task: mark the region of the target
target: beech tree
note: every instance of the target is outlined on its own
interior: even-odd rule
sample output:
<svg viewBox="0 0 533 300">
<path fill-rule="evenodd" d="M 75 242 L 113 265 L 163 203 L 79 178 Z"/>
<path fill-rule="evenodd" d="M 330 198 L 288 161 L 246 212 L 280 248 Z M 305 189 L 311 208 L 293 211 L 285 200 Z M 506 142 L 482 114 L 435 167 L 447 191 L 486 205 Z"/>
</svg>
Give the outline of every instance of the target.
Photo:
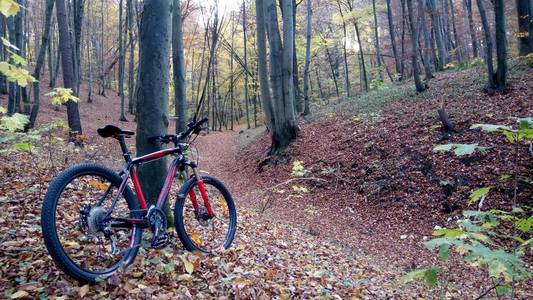
<svg viewBox="0 0 533 300">
<path fill-rule="evenodd" d="M 136 107 L 137 116 L 136 143 L 137 155 L 141 156 L 145 154 L 160 150 L 162 146 L 147 142 L 150 137 L 166 134 L 169 122 L 168 113 L 169 85 L 169 63 L 171 27 L 172 0 L 144 0 L 143 11 L 141 18 L 139 36 L 139 83 L 137 88 Z M 166 169 L 166 161 L 161 159 L 139 167 L 139 175 L 141 184 L 147 200 L 151 203 L 155 202 L 165 179 Z"/>
</svg>

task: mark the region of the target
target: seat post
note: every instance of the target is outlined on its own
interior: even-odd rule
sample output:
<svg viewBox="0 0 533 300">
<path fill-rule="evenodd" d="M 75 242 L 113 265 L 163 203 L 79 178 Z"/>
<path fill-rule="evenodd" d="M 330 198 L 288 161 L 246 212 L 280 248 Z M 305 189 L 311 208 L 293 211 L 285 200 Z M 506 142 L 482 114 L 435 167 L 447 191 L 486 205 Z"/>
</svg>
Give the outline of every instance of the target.
<svg viewBox="0 0 533 300">
<path fill-rule="evenodd" d="M 125 138 L 123 134 L 119 134 L 117 137 L 118 140 L 126 162 L 131 162 L 131 156 L 128 150 L 127 146 L 125 142 Z"/>
</svg>

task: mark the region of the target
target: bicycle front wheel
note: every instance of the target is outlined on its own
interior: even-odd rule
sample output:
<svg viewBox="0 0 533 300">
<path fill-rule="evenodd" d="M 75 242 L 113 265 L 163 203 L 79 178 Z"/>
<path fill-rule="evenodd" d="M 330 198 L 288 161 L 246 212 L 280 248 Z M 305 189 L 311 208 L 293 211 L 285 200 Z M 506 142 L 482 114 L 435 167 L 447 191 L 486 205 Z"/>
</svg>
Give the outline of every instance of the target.
<svg viewBox="0 0 533 300">
<path fill-rule="evenodd" d="M 196 177 L 189 179 L 182 187 L 179 192 L 178 200 L 175 205 L 174 212 L 177 233 L 181 241 L 187 250 L 192 251 L 200 251 L 206 253 L 229 248 L 233 240 L 236 231 L 237 217 L 235 205 L 231 194 L 221 181 L 211 176 L 202 176 L 202 180 L 204 184 L 210 207 L 215 216 L 209 218 L 202 195 L 200 191 Z"/>
<path fill-rule="evenodd" d="M 79 164 L 66 169 L 57 176 L 51 183 L 43 201 L 41 221 L 43 237 L 46 248 L 57 265 L 68 275 L 81 282 L 95 282 L 109 276 L 123 264 L 131 263 L 136 256 L 141 235 L 141 228 L 137 225 L 121 228 L 113 227 L 112 223 L 121 220 L 132 218 L 140 218 L 139 204 L 128 186 L 120 196 L 118 193 L 122 178 L 110 169 L 94 164 Z M 112 208 L 114 198 L 118 199 Z"/>
</svg>

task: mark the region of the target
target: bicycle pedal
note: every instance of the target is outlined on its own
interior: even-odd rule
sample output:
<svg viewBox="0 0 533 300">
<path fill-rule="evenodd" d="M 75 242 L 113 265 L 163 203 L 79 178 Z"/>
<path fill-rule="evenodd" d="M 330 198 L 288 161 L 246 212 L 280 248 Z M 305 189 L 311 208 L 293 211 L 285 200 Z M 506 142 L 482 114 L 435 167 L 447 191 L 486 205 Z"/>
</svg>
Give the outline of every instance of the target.
<svg viewBox="0 0 533 300">
<path fill-rule="evenodd" d="M 165 232 L 153 237 L 151 244 L 151 248 L 155 249 L 159 249 L 164 247 L 170 243 L 170 239 L 169 235 Z"/>
</svg>

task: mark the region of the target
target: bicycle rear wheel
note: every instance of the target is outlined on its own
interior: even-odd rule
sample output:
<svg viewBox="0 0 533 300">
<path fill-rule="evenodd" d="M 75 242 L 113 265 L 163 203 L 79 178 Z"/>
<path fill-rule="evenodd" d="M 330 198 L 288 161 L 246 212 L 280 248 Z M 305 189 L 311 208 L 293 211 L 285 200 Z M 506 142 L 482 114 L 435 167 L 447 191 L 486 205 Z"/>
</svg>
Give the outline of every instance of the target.
<svg viewBox="0 0 533 300">
<path fill-rule="evenodd" d="M 47 249 L 55 262 L 65 273 L 81 282 L 95 282 L 109 276 L 122 265 L 132 263 L 138 251 L 138 246 L 141 236 L 141 227 L 133 224 L 130 228 L 120 228 L 112 227 L 111 223 L 117 219 L 140 218 L 139 205 L 130 188 L 126 187 L 122 195 L 119 195 L 115 207 L 111 210 L 113 200 L 117 195 L 122 178 L 110 169 L 94 164 L 79 164 L 66 169 L 55 178 L 50 185 L 43 202 L 41 222 L 44 241 Z M 107 212 L 111 211 L 111 220 Z"/>
<path fill-rule="evenodd" d="M 187 250 L 192 251 L 211 252 L 229 248 L 233 240 L 236 231 L 237 217 L 235 205 L 232 196 L 225 186 L 218 179 L 208 176 L 202 176 L 202 178 L 209 201 L 214 217 L 209 219 L 207 213 L 202 196 L 198 187 L 198 180 L 194 177 L 188 180 L 182 187 L 179 192 L 179 197 L 174 209 L 176 228 L 179 238 Z M 193 201 L 195 200 L 199 207 L 199 212 L 194 208 Z"/>
</svg>

